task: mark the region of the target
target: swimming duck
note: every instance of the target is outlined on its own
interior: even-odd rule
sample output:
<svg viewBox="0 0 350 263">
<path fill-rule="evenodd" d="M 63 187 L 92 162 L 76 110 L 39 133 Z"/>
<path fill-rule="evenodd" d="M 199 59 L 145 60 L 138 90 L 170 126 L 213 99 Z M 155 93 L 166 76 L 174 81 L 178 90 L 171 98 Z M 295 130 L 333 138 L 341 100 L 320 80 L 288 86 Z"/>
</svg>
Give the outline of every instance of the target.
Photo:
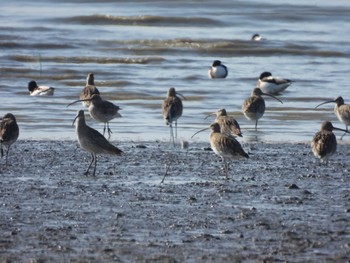
<svg viewBox="0 0 350 263">
<path fill-rule="evenodd" d="M 271 73 L 269 72 L 265 72 L 261 73 L 257 83 L 256 87 L 261 89 L 264 93 L 272 94 L 276 94 L 281 92 L 283 91 L 292 84 L 292 81 L 288 79 L 284 79 L 279 77 L 273 77 Z"/>
<path fill-rule="evenodd" d="M 222 64 L 220 60 L 215 60 L 211 66 L 208 72 L 209 77 L 212 78 L 226 78 L 228 74 L 228 70 L 226 66 Z"/>
<path fill-rule="evenodd" d="M 36 82 L 36 81 L 33 80 L 28 83 L 28 89 L 31 97 L 32 96 L 49 96 L 54 94 L 54 89 L 53 87 L 45 86 L 38 86 Z"/>
</svg>

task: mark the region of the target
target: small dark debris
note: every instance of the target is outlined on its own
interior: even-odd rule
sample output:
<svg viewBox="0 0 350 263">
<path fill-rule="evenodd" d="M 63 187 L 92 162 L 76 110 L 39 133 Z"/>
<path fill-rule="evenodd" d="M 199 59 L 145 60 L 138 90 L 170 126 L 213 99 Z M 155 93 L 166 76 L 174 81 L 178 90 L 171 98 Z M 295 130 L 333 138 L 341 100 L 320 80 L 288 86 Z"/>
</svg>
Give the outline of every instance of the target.
<svg viewBox="0 0 350 263">
<path fill-rule="evenodd" d="M 206 147 L 205 146 L 204 151 L 212 151 L 211 147 Z"/>
<path fill-rule="evenodd" d="M 299 189 L 299 188 L 296 184 L 292 184 L 288 186 L 288 189 Z"/>
<path fill-rule="evenodd" d="M 136 145 L 135 148 L 141 149 L 145 149 L 148 147 L 146 145 L 138 144 L 140 145 Z"/>
</svg>

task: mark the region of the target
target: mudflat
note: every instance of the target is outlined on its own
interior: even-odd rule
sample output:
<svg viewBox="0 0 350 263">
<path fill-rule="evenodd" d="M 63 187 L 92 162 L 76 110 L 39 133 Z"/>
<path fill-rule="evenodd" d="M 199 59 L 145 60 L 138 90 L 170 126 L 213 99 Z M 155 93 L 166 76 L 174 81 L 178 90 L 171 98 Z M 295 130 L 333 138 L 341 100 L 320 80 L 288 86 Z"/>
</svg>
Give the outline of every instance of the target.
<svg viewBox="0 0 350 263">
<path fill-rule="evenodd" d="M 121 156 L 98 156 L 96 177 L 83 175 L 90 161 L 90 155 L 79 148 L 75 141 L 18 141 L 11 148 L 7 168 L 3 157 L 0 162 L 0 262 L 253 262 L 348 262 L 350 258 L 350 179 L 349 164 L 350 146 L 345 137 L 328 165 L 322 165 L 312 154 L 308 143 L 249 143 L 242 146 L 250 155 L 249 159 L 233 161 L 230 166 L 229 179 L 225 180 L 222 161 L 209 148 L 209 143 L 190 143 L 189 149 L 174 148 L 167 142 L 112 142 L 125 152 Z"/>
</svg>

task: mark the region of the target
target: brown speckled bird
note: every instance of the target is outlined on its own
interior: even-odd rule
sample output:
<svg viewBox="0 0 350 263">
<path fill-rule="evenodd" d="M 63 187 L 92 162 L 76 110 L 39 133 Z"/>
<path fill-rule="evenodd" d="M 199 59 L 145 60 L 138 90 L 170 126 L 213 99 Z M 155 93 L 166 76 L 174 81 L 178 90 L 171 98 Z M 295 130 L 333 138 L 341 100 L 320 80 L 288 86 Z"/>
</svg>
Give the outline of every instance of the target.
<svg viewBox="0 0 350 263">
<path fill-rule="evenodd" d="M 167 96 L 164 100 L 162 104 L 162 112 L 163 118 L 165 121 L 166 125 L 169 125 L 170 129 L 170 136 L 173 143 L 175 146 L 175 138 L 177 138 L 177 121 L 182 115 L 183 110 L 183 106 L 182 102 L 180 98 L 176 96 L 177 94 L 183 97 L 184 98 L 185 97 L 181 94 L 175 91 L 175 88 L 171 87 L 168 91 Z M 172 125 L 173 121 L 175 124 L 175 137 L 174 135 Z"/>
<path fill-rule="evenodd" d="M 228 116 L 226 110 L 227 109 L 222 108 L 215 112 L 208 115 L 206 118 L 211 115 L 216 115 L 216 117 L 215 122 L 219 123 L 219 124 L 221 128 L 221 133 L 229 135 L 237 136 L 242 137 L 242 135 L 240 127 L 238 123 L 234 117 L 232 116 Z"/>
<path fill-rule="evenodd" d="M 99 90 L 96 87 L 94 81 L 94 75 L 93 73 L 89 73 L 87 77 L 86 84 L 86 86 L 81 90 L 80 95 L 80 99 L 85 107 L 89 107 L 90 103 L 92 103 L 88 100 L 85 100 L 91 98 L 92 95 L 95 94 L 100 94 Z"/>
<path fill-rule="evenodd" d="M 330 157 L 336 152 L 337 144 L 336 138 L 332 131 L 334 130 L 338 130 L 343 131 L 347 133 L 349 133 L 348 131 L 338 128 L 334 127 L 331 122 L 327 121 L 324 121 L 321 126 L 321 129 L 315 134 L 311 143 L 311 148 L 315 156 L 321 160 L 323 162 L 327 164 Z"/>
<path fill-rule="evenodd" d="M 106 154 L 119 155 L 123 152 L 121 150 L 110 143 L 108 141 L 104 136 L 94 129 L 86 125 L 85 121 L 84 110 L 79 110 L 74 120 L 73 125 L 75 123 L 78 140 L 79 143 L 82 148 L 90 153 L 92 158 L 89 166 L 84 174 L 87 175 L 92 164 L 94 162 L 93 176 L 95 176 L 96 171 L 97 159 L 97 154 Z"/>
<path fill-rule="evenodd" d="M 251 96 L 244 100 L 242 107 L 242 111 L 246 118 L 251 120 L 255 120 L 255 129 L 257 129 L 258 121 L 264 114 L 265 110 L 265 102 L 261 95 L 264 95 L 269 96 L 283 103 L 281 100 L 270 94 L 263 93 L 259 88 L 254 88 L 251 94 Z"/>
<path fill-rule="evenodd" d="M 8 113 L 4 115 L 0 124 L 0 139 L 1 157 L 3 157 L 4 153 L 3 147 L 5 146 L 7 148 L 6 155 L 6 167 L 8 162 L 7 161 L 10 148 L 13 143 L 18 139 L 19 135 L 19 128 L 17 124 L 15 116 L 11 113 Z"/>
</svg>

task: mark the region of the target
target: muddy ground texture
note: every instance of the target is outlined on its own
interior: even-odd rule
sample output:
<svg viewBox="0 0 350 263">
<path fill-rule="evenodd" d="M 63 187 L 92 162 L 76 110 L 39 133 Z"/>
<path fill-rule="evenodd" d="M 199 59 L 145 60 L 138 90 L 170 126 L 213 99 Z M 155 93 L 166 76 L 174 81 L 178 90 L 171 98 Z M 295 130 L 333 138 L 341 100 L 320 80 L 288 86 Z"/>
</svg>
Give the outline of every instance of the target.
<svg viewBox="0 0 350 263">
<path fill-rule="evenodd" d="M 225 180 L 222 168 L 223 164 L 215 154 L 207 149 L 208 143 L 191 143 L 187 150 L 170 147 L 168 142 L 126 142 L 116 143 L 125 153 L 121 156 L 99 156 L 96 177 L 82 175 L 90 162 L 90 155 L 79 148 L 75 141 L 19 141 L 14 144 L 9 157 L 9 166 L 5 168 L 5 159 L 0 159 L 0 262 L 230 262 L 348 262 L 350 258 L 350 175 L 349 168 L 350 144 L 344 140 L 327 166 L 318 164 L 307 143 L 291 144 L 250 143 L 242 145 L 250 155 L 250 159 L 234 162 L 231 167 L 229 180 Z"/>
</svg>

